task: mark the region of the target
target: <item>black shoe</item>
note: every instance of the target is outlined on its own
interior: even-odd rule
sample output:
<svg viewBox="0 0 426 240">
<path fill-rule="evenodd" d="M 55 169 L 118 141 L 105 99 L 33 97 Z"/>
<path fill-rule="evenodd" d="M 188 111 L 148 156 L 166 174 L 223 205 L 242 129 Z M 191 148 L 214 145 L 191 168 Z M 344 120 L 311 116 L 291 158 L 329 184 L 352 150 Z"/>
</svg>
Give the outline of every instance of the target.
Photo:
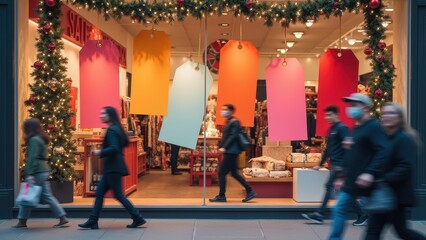
<svg viewBox="0 0 426 240">
<path fill-rule="evenodd" d="M 145 224 L 146 222 L 147 221 L 140 216 L 136 217 L 138 218 L 134 218 L 132 224 L 127 225 L 126 227 L 129 228 L 136 228 Z"/>
<path fill-rule="evenodd" d="M 173 172 L 172 175 L 182 175 L 182 172 Z"/>
<path fill-rule="evenodd" d="M 98 226 L 98 219 L 96 218 L 91 216 L 86 222 L 82 224 L 78 224 L 78 226 L 81 228 L 92 229 L 96 229 L 100 228 Z"/>
<path fill-rule="evenodd" d="M 308 220 L 318 224 L 322 224 L 323 222 L 323 218 L 324 218 L 320 213 L 314 212 L 315 213 L 307 214 L 302 214 L 302 218 L 303 217 Z"/>
<path fill-rule="evenodd" d="M 352 225 L 355 226 L 363 226 L 367 224 L 368 220 L 368 215 L 364 214 L 366 215 L 359 215 L 357 220 L 355 222 L 354 221 Z"/>
<path fill-rule="evenodd" d="M 210 202 L 225 202 L 227 201 L 225 196 L 222 196 L 218 195 L 214 198 L 209 199 Z"/>
<path fill-rule="evenodd" d="M 241 201 L 243 202 L 247 202 L 256 197 L 258 195 L 253 191 L 252 191 L 248 193 L 246 197 Z"/>
</svg>

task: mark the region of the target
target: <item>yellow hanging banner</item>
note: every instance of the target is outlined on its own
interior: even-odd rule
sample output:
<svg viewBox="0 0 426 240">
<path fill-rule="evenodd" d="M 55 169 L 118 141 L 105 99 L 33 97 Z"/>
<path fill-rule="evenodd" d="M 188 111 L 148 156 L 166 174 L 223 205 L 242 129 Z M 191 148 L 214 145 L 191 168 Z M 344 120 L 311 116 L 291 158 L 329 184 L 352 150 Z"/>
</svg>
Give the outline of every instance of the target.
<svg viewBox="0 0 426 240">
<path fill-rule="evenodd" d="M 167 115 L 168 103 L 168 96 L 170 76 L 170 57 L 171 41 L 164 31 L 143 30 L 134 38 L 132 72 L 131 91 L 131 96 L 130 113 L 133 114 L 160 115 Z"/>
</svg>

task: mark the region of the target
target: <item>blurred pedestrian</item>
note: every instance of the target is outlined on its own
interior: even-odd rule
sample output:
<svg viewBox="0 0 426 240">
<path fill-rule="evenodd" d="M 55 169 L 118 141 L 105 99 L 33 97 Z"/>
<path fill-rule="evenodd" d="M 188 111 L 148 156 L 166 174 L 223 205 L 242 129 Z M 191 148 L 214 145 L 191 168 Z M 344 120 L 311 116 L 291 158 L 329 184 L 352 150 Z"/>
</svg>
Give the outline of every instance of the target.
<svg viewBox="0 0 426 240">
<path fill-rule="evenodd" d="M 355 199 L 369 195 L 374 180 L 382 176 L 384 164 L 389 157 L 389 153 L 387 147 L 388 141 L 383 129 L 378 121 L 370 117 L 370 112 L 373 106 L 373 102 L 368 96 L 358 93 L 354 93 L 343 99 L 351 105 L 346 108 L 348 116 L 356 120 L 355 126 L 352 132 L 352 137 L 347 138 L 343 141 L 343 145 L 346 149 L 346 151 L 343 163 L 345 171 L 338 178 L 335 183 L 335 187 L 342 190 L 338 192 L 337 202 L 332 212 L 332 229 L 328 240 L 341 240 L 344 232 L 346 224 L 345 223 L 347 215 Z"/>
<path fill-rule="evenodd" d="M 129 173 L 123 155 L 123 149 L 129 145 L 129 140 L 120 123 L 118 115 L 115 109 L 109 106 L 102 108 L 100 116 L 102 122 L 108 125 L 107 131 L 103 141 L 101 150 L 95 150 L 93 154 L 100 156 L 103 162 L 102 177 L 96 190 L 96 198 L 92 212 L 88 220 L 84 223 L 77 226 L 84 228 L 98 229 L 98 219 L 103 203 L 105 194 L 111 189 L 116 200 L 117 200 L 124 206 L 131 216 L 133 220 L 132 224 L 127 225 L 127 228 L 135 228 L 146 223 L 138 211 L 124 195 L 122 187 L 123 177 L 129 175 Z"/>
<path fill-rule="evenodd" d="M 326 121 L 331 125 L 328 135 L 327 146 L 322 156 L 322 158 L 318 166 L 313 167 L 314 170 L 318 170 L 323 167 L 327 160 L 330 159 L 330 174 L 327 182 L 325 186 L 326 190 L 324 196 L 322 204 L 318 210 L 309 214 L 302 214 L 303 217 L 315 223 L 322 224 L 324 219 L 324 215 L 326 210 L 327 204 L 333 193 L 334 189 L 334 183 L 336 179 L 343 171 L 343 163 L 345 150 L 342 145 L 345 138 L 349 137 L 349 130 L 347 126 L 339 120 L 339 111 L 337 107 L 332 104 L 324 109 Z M 354 208 L 359 217 L 353 224 L 356 225 L 363 224 L 367 219 L 357 201 L 353 201 Z"/>
<path fill-rule="evenodd" d="M 23 125 L 23 129 L 25 144 L 27 148 L 26 151 L 26 159 L 24 172 L 27 182 L 42 187 L 42 190 L 40 200 L 49 204 L 52 209 L 55 216 L 59 219 L 59 223 L 53 226 L 56 227 L 60 227 L 68 223 L 64 209 L 60 206 L 56 198 L 52 195 L 50 183 L 48 180 L 51 169 L 48 162 L 47 153 L 47 145 L 49 142 L 49 137 L 43 130 L 39 119 L 32 118 L 25 121 Z M 18 228 L 22 228 L 27 227 L 27 221 L 33 207 L 23 206 L 21 205 L 19 209 L 18 218 L 19 222 L 13 227 Z"/>
<path fill-rule="evenodd" d="M 240 144 L 239 134 L 241 130 L 240 123 L 238 119 L 233 116 L 235 112 L 235 107 L 231 104 L 225 104 L 221 110 L 221 115 L 227 119 L 224 127 L 222 139 L 221 139 L 218 151 L 224 155 L 223 159 L 220 166 L 219 173 L 219 179 L 220 189 L 219 194 L 214 198 L 209 199 L 210 202 L 226 202 L 226 198 L 225 194 L 226 190 L 226 176 L 230 171 L 233 177 L 245 188 L 247 196 L 241 202 L 247 202 L 256 197 L 256 194 L 250 186 L 238 172 L 238 157 L 242 150 L 242 146 Z"/>
<path fill-rule="evenodd" d="M 415 197 L 413 180 L 415 160 L 417 151 L 420 146 L 420 141 L 416 132 L 406 124 L 405 115 L 401 106 L 393 103 L 386 103 L 381 110 L 381 123 L 390 141 L 391 157 L 386 163 L 385 168 L 385 172 L 383 179 L 388 183 L 395 193 L 397 201 L 397 208 L 391 212 L 383 213 L 371 213 L 365 240 L 379 240 L 383 228 L 386 223 L 392 224 L 396 232 L 400 238 L 410 240 L 425 240 L 426 237 L 417 232 L 407 228 L 407 224 L 406 209 L 413 206 Z"/>
</svg>

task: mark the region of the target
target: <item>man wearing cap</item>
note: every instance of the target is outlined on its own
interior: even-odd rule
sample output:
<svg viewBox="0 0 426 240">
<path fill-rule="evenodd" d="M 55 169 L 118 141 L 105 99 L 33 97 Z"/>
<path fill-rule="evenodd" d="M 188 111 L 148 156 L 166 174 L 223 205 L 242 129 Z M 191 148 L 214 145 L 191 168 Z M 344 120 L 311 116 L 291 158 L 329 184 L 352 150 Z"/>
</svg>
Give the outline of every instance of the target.
<svg viewBox="0 0 426 240">
<path fill-rule="evenodd" d="M 383 167 L 389 156 L 389 152 L 386 147 L 387 143 L 387 138 L 380 124 L 377 120 L 370 117 L 370 111 L 373 106 L 371 99 L 366 95 L 359 93 L 354 93 L 343 99 L 351 106 L 346 108 L 346 112 L 348 116 L 356 121 L 351 137 L 346 138 L 342 143 L 347 150 L 344 157 L 343 166 L 345 171 L 335 183 L 335 187 L 341 190 L 338 195 L 338 199 L 332 215 L 333 224 L 329 240 L 341 240 L 345 227 L 346 215 L 353 205 L 353 201 L 360 197 L 368 196 L 374 181 L 382 176 Z"/>
</svg>

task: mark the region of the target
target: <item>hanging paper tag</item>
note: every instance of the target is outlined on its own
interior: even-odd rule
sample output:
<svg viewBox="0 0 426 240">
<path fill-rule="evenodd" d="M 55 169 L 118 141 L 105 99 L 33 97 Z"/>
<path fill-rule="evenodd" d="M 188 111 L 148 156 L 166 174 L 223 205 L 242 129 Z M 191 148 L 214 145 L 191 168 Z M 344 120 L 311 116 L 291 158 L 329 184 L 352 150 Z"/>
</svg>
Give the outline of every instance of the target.
<svg viewBox="0 0 426 240">
<path fill-rule="evenodd" d="M 98 47 L 98 41 L 94 40 L 88 40 L 80 51 L 80 128 L 95 128 L 106 127 L 106 125 L 102 123 L 99 117 L 101 109 L 106 106 L 114 107 L 118 111 L 120 111 L 119 80 L 119 52 L 116 46 L 109 40 L 100 40 L 101 47 Z"/>
<path fill-rule="evenodd" d="M 318 89 L 317 117 L 316 136 L 327 136 L 327 132 L 330 126 L 331 125 L 326 122 L 324 109 L 329 105 L 334 105 L 338 107 L 340 111 L 339 117 L 342 122 L 349 126 L 354 126 L 354 121 L 346 116 L 345 111 L 347 104 L 342 101 L 342 98 L 348 96 L 352 93 L 357 92 L 359 61 L 351 50 L 342 50 L 342 55 L 338 58 L 339 49 L 328 49 L 321 58 L 320 61 Z"/>
<path fill-rule="evenodd" d="M 136 114 L 159 115 L 167 115 L 167 110 L 168 96 L 170 77 L 170 57 L 171 41 L 164 31 L 159 31 L 143 30 L 134 38 L 132 72 L 131 95 L 130 114 Z"/>
<path fill-rule="evenodd" d="M 305 140 L 307 140 L 307 130 L 306 107 L 304 80 L 304 72 L 303 67 L 299 61 L 295 58 L 274 58 L 266 68 L 267 109 L 268 113 L 268 139 L 272 141 Z"/>
<path fill-rule="evenodd" d="M 168 114 L 164 119 L 159 136 L 159 140 L 192 149 L 195 149 L 203 118 L 206 108 L 204 102 L 206 101 L 212 85 L 213 79 L 209 71 L 207 71 L 206 80 L 204 75 L 206 69 L 205 65 L 199 65 L 199 70 L 196 70 L 197 63 L 188 61 L 176 69 L 169 97 Z"/>
<path fill-rule="evenodd" d="M 242 48 L 239 48 L 239 41 L 231 40 L 220 50 L 220 61 L 218 87 L 218 102 L 216 112 L 216 124 L 224 126 L 225 120 L 219 113 L 221 108 L 224 104 L 233 104 L 236 108 L 235 116 L 240 120 L 242 126 L 253 126 L 256 95 L 256 90 L 258 74 L 258 52 L 255 46 L 250 42 L 241 42 Z"/>
</svg>

